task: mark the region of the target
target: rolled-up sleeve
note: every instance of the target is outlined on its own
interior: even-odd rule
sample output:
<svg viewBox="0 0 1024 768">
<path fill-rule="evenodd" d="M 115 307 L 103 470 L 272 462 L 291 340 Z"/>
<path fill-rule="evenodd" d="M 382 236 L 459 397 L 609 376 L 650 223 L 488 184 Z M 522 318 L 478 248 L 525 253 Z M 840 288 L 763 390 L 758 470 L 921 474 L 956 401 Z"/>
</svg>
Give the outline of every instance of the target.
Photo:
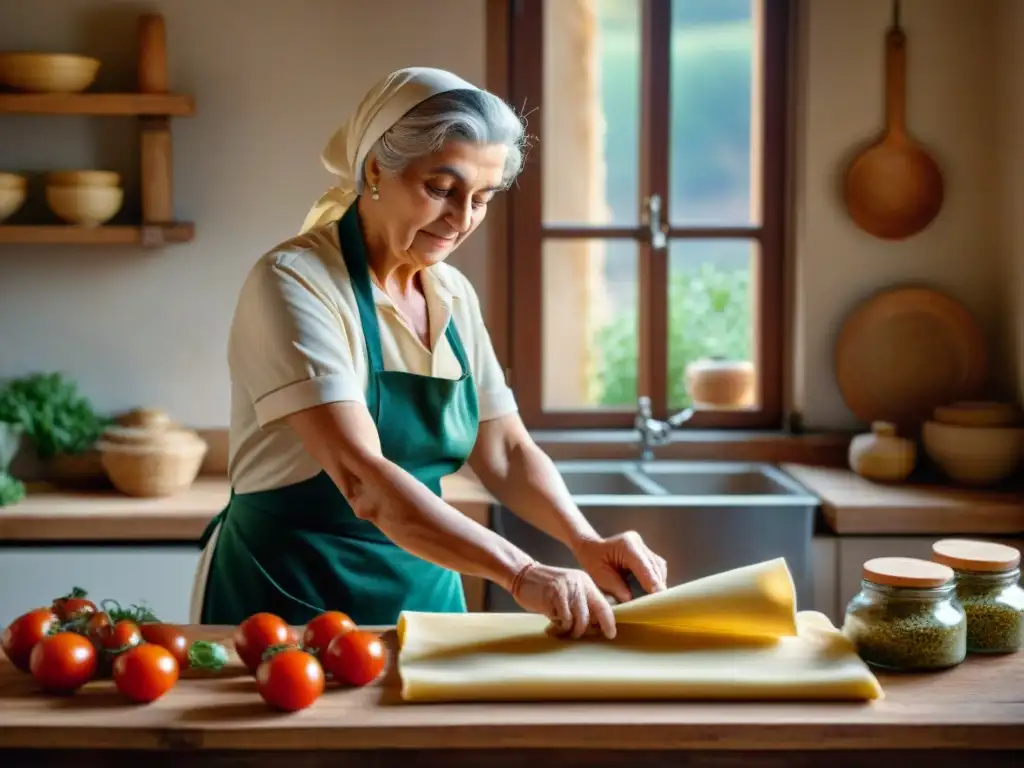
<svg viewBox="0 0 1024 768">
<path fill-rule="evenodd" d="M 248 393 L 261 428 L 299 411 L 319 405 L 344 401 L 365 402 L 364 387 L 355 374 L 349 340 L 339 311 L 317 290 L 315 276 L 304 274 L 296 263 L 267 257 L 259 262 L 249 275 L 241 291 L 230 333 L 228 357 L 233 381 Z"/>
</svg>

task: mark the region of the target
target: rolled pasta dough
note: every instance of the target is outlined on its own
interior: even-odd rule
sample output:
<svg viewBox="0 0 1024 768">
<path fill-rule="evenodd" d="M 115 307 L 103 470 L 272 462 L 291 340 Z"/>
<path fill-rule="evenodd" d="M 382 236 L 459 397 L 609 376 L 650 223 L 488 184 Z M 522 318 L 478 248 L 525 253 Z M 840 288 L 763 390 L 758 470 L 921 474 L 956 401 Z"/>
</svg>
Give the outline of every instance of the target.
<svg viewBox="0 0 1024 768">
<path fill-rule="evenodd" d="M 546 618 L 534 614 L 502 613 L 455 614 L 403 612 L 398 625 L 400 648 L 398 658 L 402 698 L 408 702 L 485 701 L 714 699 L 723 700 L 865 700 L 883 697 L 880 684 L 843 635 L 820 612 L 796 612 L 794 583 L 784 560 L 780 558 L 717 574 L 613 607 L 619 632 L 613 641 L 596 636 L 573 640 L 549 637 Z"/>
</svg>

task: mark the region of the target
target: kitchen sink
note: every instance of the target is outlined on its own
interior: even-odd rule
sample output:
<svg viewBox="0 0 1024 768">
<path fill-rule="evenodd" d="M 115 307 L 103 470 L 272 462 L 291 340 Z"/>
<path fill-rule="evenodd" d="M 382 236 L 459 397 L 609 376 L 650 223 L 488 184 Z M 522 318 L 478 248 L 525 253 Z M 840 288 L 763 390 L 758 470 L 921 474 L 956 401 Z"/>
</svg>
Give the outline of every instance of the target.
<svg viewBox="0 0 1024 768">
<path fill-rule="evenodd" d="M 650 547 L 668 561 L 669 586 L 745 565 L 783 556 L 793 576 L 800 608 L 811 608 L 811 541 L 818 500 L 777 467 L 751 462 L 696 462 L 653 460 L 649 461 L 564 461 L 555 463 L 575 503 L 601 536 L 607 536 L 633 529 Z M 494 513 L 494 529 L 535 558 L 552 566 L 575 567 L 575 560 L 563 545 L 499 506 Z M 487 598 L 488 611 L 519 611 L 518 606 L 505 591 L 489 583 Z M 632 583 L 634 594 L 641 593 L 638 583 Z"/>
<path fill-rule="evenodd" d="M 637 495 L 653 494 L 664 495 L 667 491 L 661 486 L 654 482 L 634 463 L 619 463 L 567 462 L 557 466 L 570 493 L 575 497 Z"/>
</svg>

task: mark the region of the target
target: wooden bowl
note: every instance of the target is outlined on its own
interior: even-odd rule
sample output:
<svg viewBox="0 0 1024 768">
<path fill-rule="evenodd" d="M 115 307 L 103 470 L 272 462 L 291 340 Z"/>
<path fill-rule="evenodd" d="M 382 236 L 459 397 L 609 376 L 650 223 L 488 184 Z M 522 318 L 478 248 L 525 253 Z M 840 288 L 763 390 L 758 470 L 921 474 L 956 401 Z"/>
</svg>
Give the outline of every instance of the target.
<svg viewBox="0 0 1024 768">
<path fill-rule="evenodd" d="M 124 195 L 123 189 L 117 187 L 101 186 L 46 186 L 46 203 L 57 216 L 68 223 L 85 227 L 97 227 L 107 222 L 116 215 L 123 205 Z"/>
<path fill-rule="evenodd" d="M 12 88 L 23 91 L 38 93 L 74 93 L 84 91 L 95 81 L 101 62 L 95 58 L 74 54 L 62 54 L 31 52 L 9 52 L 0 54 L 0 82 Z"/>
<path fill-rule="evenodd" d="M 46 176 L 46 181 L 48 186 L 64 187 L 77 186 L 104 187 L 119 187 L 121 183 L 121 176 L 117 172 L 102 170 L 67 170 L 50 172 Z"/>
<path fill-rule="evenodd" d="M 24 175 L 6 172 L 0 172 L 0 189 L 16 189 L 25 190 L 27 187 L 27 179 Z"/>
<path fill-rule="evenodd" d="M 0 186 L 0 222 L 2 222 L 11 216 L 23 205 L 26 198 L 26 191 L 25 187 L 6 187 Z"/>
</svg>

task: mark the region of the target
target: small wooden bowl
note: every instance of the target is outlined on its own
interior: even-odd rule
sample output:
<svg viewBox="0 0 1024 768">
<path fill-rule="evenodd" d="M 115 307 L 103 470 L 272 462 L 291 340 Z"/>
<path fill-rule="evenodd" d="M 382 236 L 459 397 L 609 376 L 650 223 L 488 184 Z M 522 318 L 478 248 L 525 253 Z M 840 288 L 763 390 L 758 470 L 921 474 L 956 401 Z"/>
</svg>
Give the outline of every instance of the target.
<svg viewBox="0 0 1024 768">
<path fill-rule="evenodd" d="M 103 186 L 47 186 L 46 191 L 46 198 L 48 206 L 58 217 L 71 224 L 87 227 L 97 227 L 112 219 L 122 207 L 124 198 L 123 188 Z"/>
<path fill-rule="evenodd" d="M 101 62 L 95 58 L 74 54 L 47 53 L 35 52 L 9 52 L 0 54 L 0 82 L 12 88 L 23 91 L 37 93 L 75 93 L 84 91 L 95 81 Z"/>
</svg>

